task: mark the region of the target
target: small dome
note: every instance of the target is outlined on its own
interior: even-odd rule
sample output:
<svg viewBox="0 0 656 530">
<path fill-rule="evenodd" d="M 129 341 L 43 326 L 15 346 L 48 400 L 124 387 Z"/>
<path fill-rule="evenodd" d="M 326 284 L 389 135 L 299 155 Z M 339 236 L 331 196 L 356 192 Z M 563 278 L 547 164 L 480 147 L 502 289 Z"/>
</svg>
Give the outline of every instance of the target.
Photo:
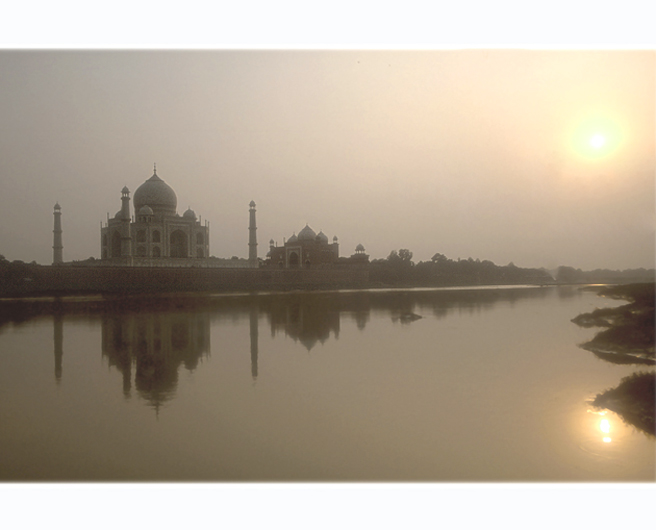
<svg viewBox="0 0 656 530">
<path fill-rule="evenodd" d="M 58 202 L 57 202 L 54 207 L 55 210 L 61 210 L 61 208 Z"/>
<path fill-rule="evenodd" d="M 295 233 L 288 239 L 289 244 L 290 243 L 299 241 L 298 240 L 298 238 Z"/>
<path fill-rule="evenodd" d="M 196 215 L 194 211 L 190 208 L 189 208 L 184 212 L 183 217 L 184 218 L 196 220 Z"/>
<path fill-rule="evenodd" d="M 328 243 L 328 237 L 321 231 L 317 234 L 316 239 L 318 241 L 324 243 Z"/>
<path fill-rule="evenodd" d="M 123 194 L 129 194 L 129 188 L 128 190 L 127 186 L 123 186 L 125 187 L 121 190 Z"/>
<path fill-rule="evenodd" d="M 336 243 L 338 240 L 337 236 L 334 236 L 333 238 L 333 242 Z"/>
<path fill-rule="evenodd" d="M 154 213 L 152 209 L 147 205 L 145 205 L 139 209 L 138 214 L 144 216 L 152 216 Z"/>
<path fill-rule="evenodd" d="M 256 205 L 254 201 L 252 200 L 249 205 L 252 208 L 254 208 Z"/>
<path fill-rule="evenodd" d="M 306 224 L 306 226 L 299 232 L 298 237 L 299 240 L 313 240 L 316 238 L 317 234 Z"/>
<path fill-rule="evenodd" d="M 356 252 L 363 252 L 365 251 L 365 247 L 361 244 L 358 244 L 356 247 Z"/>
<path fill-rule="evenodd" d="M 274 243 L 275 243 L 273 239 L 272 238 L 269 242 L 270 245 L 274 245 Z"/>
</svg>

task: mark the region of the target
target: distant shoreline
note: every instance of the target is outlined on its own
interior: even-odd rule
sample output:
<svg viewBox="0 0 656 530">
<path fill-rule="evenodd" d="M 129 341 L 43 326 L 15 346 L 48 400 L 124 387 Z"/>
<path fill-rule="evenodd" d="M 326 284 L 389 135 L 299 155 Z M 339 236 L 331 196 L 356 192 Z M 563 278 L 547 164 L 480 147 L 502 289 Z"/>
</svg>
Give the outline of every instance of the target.
<svg viewBox="0 0 656 530">
<path fill-rule="evenodd" d="M 485 267 L 473 261 L 421 263 L 415 266 L 402 262 L 397 270 L 387 262 L 381 263 L 374 262 L 368 266 L 340 266 L 310 269 L 222 267 L 218 268 L 198 267 L 128 267 L 99 265 L 91 266 L 72 264 L 53 266 L 2 260 L 0 264 L 0 298 L 23 298 L 56 296 L 115 295 L 179 293 L 217 293 L 234 292 L 238 293 L 365 289 L 403 289 L 483 287 L 493 288 L 501 285 L 570 286 L 618 285 L 637 282 L 635 276 L 624 280 L 616 277 L 609 281 L 592 282 L 582 278 L 557 280 L 542 271 L 511 266 L 498 267 L 493 264 L 484 266 L 493 271 L 487 276 L 478 273 L 476 267 Z M 463 273 L 469 266 L 470 274 Z M 647 281 L 653 281 L 653 277 L 647 276 Z"/>
</svg>

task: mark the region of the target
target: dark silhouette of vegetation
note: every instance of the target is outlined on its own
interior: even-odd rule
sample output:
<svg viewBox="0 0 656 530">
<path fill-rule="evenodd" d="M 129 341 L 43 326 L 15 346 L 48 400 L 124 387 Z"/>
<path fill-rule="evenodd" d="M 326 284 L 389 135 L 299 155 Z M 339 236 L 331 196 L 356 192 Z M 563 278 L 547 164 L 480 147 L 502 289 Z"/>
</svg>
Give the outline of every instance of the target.
<svg viewBox="0 0 656 530">
<path fill-rule="evenodd" d="M 512 262 L 505 266 L 499 266 L 488 260 L 480 261 L 479 259 L 453 260 L 448 258 L 442 254 L 437 253 L 428 261 L 415 264 L 412 260 L 413 253 L 407 249 L 400 249 L 399 251 L 393 250 L 386 259 L 378 259 L 371 261 L 369 278 L 372 284 L 399 286 L 446 286 L 469 285 L 493 285 L 526 283 L 535 284 L 549 284 L 555 281 L 545 269 L 532 269 L 516 267 Z"/>
<path fill-rule="evenodd" d="M 557 269 L 555 276 L 558 283 L 614 283 L 637 282 L 653 281 L 656 275 L 655 269 L 646 269 L 642 268 L 621 270 L 597 269 L 589 271 L 584 271 L 567 266 L 562 266 Z"/>
<path fill-rule="evenodd" d="M 10 261 L 6 259 L 4 255 L 0 255 L 0 293 L 11 287 L 18 287 L 29 286 L 29 283 L 33 281 L 32 275 L 32 271 L 40 266 L 33 262 L 29 264 L 19 260 Z"/>
<path fill-rule="evenodd" d="M 517 267 L 512 261 L 506 266 L 497 265 L 491 261 L 470 258 L 453 260 L 438 252 L 428 261 L 413 262 L 413 252 L 408 249 L 392 250 L 385 259 L 375 259 L 370 262 L 354 262 L 349 258 L 339 258 L 333 267 L 337 269 L 368 269 L 369 284 L 364 275 L 361 287 L 426 287 L 527 284 L 546 285 L 556 283 L 569 283 L 622 282 L 638 278 L 654 278 L 654 270 L 638 269 L 623 271 L 598 270 L 585 272 L 571 267 L 559 267 L 555 279 L 546 269 L 526 268 Z M 50 277 L 51 266 L 17 261 L 10 262 L 0 255 L 0 295 L 23 296 L 45 294 L 52 294 L 54 289 L 60 294 L 67 294 L 70 289 L 36 288 L 37 284 L 44 284 L 44 278 Z M 101 262 L 91 257 L 86 260 L 70 262 L 60 265 L 68 268 L 85 266 L 97 268 Z M 84 291 L 103 292 L 101 287 L 95 289 L 85 288 Z M 220 260 L 229 263 L 240 259 L 234 256 L 229 260 Z M 245 284 L 242 289 L 249 290 Z M 230 288 L 241 288 L 235 285 Z"/>
<path fill-rule="evenodd" d="M 639 372 L 623 378 L 617 387 L 598 394 L 593 402 L 594 407 L 610 409 L 620 415 L 625 422 L 636 427 L 651 436 L 655 436 L 655 405 L 656 398 L 655 387 L 656 377 L 653 372 Z"/>
<path fill-rule="evenodd" d="M 581 347 L 610 362 L 621 364 L 656 364 L 655 357 L 654 307 L 655 283 L 647 284 L 633 284 L 599 288 L 599 295 L 615 298 L 627 299 L 631 303 L 617 308 L 603 308 L 577 316 L 571 321 L 583 327 L 590 327 L 594 326 L 608 328 L 598 333 L 592 340 L 581 345 Z"/>
<path fill-rule="evenodd" d="M 618 364 L 655 364 L 654 354 L 655 334 L 654 310 L 656 290 L 656 283 L 643 283 L 596 288 L 601 296 L 629 300 L 629 304 L 616 308 L 604 308 L 580 315 L 571 321 L 583 327 L 597 326 L 606 328 L 581 347 L 592 352 L 601 359 Z M 651 436 L 655 435 L 654 421 L 656 405 L 656 398 L 654 390 L 655 380 L 655 372 L 639 372 L 622 379 L 618 387 L 598 394 L 593 402 L 594 406 L 611 410 L 620 415 L 625 422 L 634 426 Z"/>
</svg>

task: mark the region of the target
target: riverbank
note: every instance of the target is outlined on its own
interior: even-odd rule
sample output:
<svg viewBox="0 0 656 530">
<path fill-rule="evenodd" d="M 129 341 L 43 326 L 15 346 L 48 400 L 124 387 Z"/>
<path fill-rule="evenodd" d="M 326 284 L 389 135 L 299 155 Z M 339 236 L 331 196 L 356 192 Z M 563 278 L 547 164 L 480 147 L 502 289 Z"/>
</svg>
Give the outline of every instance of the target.
<svg viewBox="0 0 656 530">
<path fill-rule="evenodd" d="M 169 267 L 146 268 L 142 267 L 124 267 L 44 266 L 26 264 L 22 266 L 5 267 L 0 278 L 0 297 L 21 297 L 108 294 L 151 294 L 185 292 L 201 292 L 205 293 L 271 291 L 362 288 L 369 284 L 369 274 L 367 268 L 331 269 L 272 269 Z"/>
<path fill-rule="evenodd" d="M 656 379 L 654 372 L 638 372 L 624 378 L 617 387 L 598 394 L 592 403 L 595 407 L 608 409 L 617 413 L 628 423 L 636 427 L 651 436 L 656 436 L 656 426 L 654 409 Z"/>
<path fill-rule="evenodd" d="M 592 340 L 581 345 L 581 347 L 610 362 L 621 364 L 641 364 L 652 365 L 656 364 L 655 358 L 654 309 L 655 283 L 621 285 L 586 288 L 595 291 L 601 296 L 629 301 L 629 304 L 614 308 L 603 308 L 577 316 L 571 321 L 582 327 L 599 327 L 608 328 L 598 333 Z"/>
<path fill-rule="evenodd" d="M 656 292 L 654 283 L 644 283 L 614 286 L 590 287 L 601 296 L 617 299 L 627 300 L 629 304 L 614 308 L 603 308 L 577 316 L 571 321 L 582 327 L 606 327 L 591 340 L 579 346 L 589 351 L 605 361 L 617 364 L 656 365 L 655 355 L 654 304 Z M 592 406 L 608 409 L 619 414 L 626 423 L 630 424 L 651 436 L 655 436 L 656 396 L 655 388 L 656 376 L 653 371 L 649 372 L 640 371 L 622 379 L 618 386 L 598 394 L 592 402 Z"/>
</svg>

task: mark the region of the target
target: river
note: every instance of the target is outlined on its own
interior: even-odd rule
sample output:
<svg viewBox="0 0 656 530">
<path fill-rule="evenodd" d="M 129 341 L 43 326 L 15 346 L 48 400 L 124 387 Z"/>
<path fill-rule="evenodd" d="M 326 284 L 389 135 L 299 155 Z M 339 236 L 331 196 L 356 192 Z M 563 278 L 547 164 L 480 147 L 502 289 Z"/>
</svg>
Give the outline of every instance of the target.
<svg viewBox="0 0 656 530">
<path fill-rule="evenodd" d="M 615 307 L 626 302 L 605 299 L 575 287 L 517 287 L 507 288 L 386 290 L 234 295 L 174 295 L 146 298 L 68 298 L 53 300 L 6 302 L 0 329 L 0 481 L 325 481 L 536 482 L 655 481 L 655 438 L 625 423 L 614 412 L 593 409 L 591 399 L 641 367 L 611 364 L 578 347 L 598 330 L 579 328 L 569 320 L 596 307 Z"/>
</svg>

